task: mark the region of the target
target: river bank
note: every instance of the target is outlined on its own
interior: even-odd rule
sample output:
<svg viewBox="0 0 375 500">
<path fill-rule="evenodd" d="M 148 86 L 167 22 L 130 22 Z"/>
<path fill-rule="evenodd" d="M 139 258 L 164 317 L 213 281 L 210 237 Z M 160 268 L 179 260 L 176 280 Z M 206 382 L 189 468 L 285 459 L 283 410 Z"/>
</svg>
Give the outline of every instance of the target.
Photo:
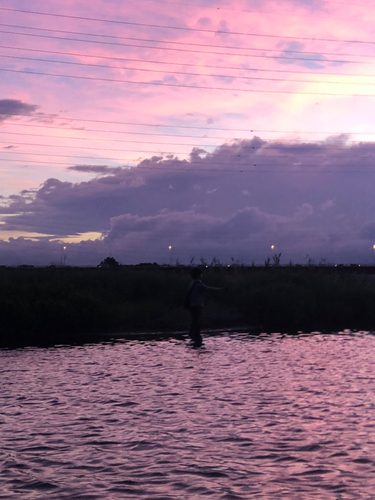
<svg viewBox="0 0 375 500">
<path fill-rule="evenodd" d="M 97 336 L 109 332 L 125 332 L 137 334 L 151 332 L 186 332 L 189 324 L 189 313 L 183 310 L 182 305 L 190 279 L 188 269 L 180 267 L 141 268 L 135 267 L 121 267 L 116 269 L 52 267 L 48 268 L 0 268 L 0 346 L 6 346 L 14 344 L 29 345 L 37 343 L 68 343 L 89 335 Z M 264 331 L 325 331 L 346 329 L 375 330 L 375 290 L 373 279 L 368 279 L 369 273 L 360 274 L 334 267 L 278 267 L 207 268 L 202 279 L 209 285 L 228 289 L 224 292 L 207 297 L 202 325 L 206 329 L 214 329 L 262 325 Z"/>
</svg>

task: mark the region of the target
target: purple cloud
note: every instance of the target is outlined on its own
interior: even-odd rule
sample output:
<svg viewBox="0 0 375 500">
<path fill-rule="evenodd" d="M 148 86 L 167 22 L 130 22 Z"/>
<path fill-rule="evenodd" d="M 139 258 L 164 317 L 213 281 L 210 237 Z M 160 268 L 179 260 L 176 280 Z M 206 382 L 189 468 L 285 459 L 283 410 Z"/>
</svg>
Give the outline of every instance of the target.
<svg viewBox="0 0 375 500">
<path fill-rule="evenodd" d="M 224 144 L 213 151 L 193 150 L 188 160 L 158 156 L 143 160 L 136 168 L 81 165 L 70 167 L 74 171 L 91 172 L 98 175 L 87 182 L 71 183 L 49 178 L 37 191 L 26 191 L 2 200 L 2 231 L 34 232 L 48 236 L 36 242 L 19 238 L 0 244 L 0 259 L 10 264 L 23 255 L 29 259 L 33 253 L 25 248 L 38 247 L 45 263 L 49 263 L 53 252 L 58 253 L 61 244 L 48 240 L 91 232 L 101 233 L 102 237 L 94 241 L 68 244 L 70 264 L 95 264 L 109 253 L 123 263 L 136 263 L 140 261 L 168 261 L 168 246 L 172 245 L 174 258 L 187 263 L 192 257 L 230 261 L 231 257 L 248 262 L 262 263 L 272 253 L 270 246 L 275 245 L 274 252 L 282 252 L 284 261 L 303 262 L 307 253 L 316 261 L 324 258 L 331 262 L 368 262 L 372 260 L 375 219 L 375 202 L 373 191 L 375 143 L 352 143 L 346 135 L 319 142 L 298 142 L 266 141 L 256 137 Z M 6 252 L 12 247 L 17 248 L 18 252 Z"/>
<path fill-rule="evenodd" d="M 12 116 L 24 115 L 29 116 L 33 114 L 38 110 L 38 106 L 25 103 L 19 100 L 15 99 L 0 99 L 0 122 L 5 120 Z"/>
<path fill-rule="evenodd" d="M 67 168 L 67 170 L 72 171 L 101 174 L 112 174 L 120 171 L 122 167 L 109 167 L 105 165 L 75 165 L 77 166 L 72 166 Z"/>
</svg>

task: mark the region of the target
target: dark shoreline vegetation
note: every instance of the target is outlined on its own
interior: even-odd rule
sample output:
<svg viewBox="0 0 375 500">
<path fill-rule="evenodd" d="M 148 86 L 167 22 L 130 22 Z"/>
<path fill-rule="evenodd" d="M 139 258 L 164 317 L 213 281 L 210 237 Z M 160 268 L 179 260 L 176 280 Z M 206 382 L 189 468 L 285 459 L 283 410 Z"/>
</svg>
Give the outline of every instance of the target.
<svg viewBox="0 0 375 500">
<path fill-rule="evenodd" d="M 72 267 L 20 268 L 0 267 L 0 347 L 78 343 L 87 338 L 99 338 L 101 334 L 128 332 L 187 332 L 190 314 L 181 307 L 190 280 L 188 267 L 154 266 L 122 266 L 115 268 L 76 268 Z M 299 331 L 337 331 L 342 329 L 363 330 L 375 330 L 375 267 L 360 268 L 319 266 L 239 266 L 235 267 L 210 267 L 204 270 L 204 282 L 212 286 L 225 287 L 229 290 L 207 297 L 202 325 L 205 329 L 262 326 L 262 331 L 291 333 Z"/>
</svg>

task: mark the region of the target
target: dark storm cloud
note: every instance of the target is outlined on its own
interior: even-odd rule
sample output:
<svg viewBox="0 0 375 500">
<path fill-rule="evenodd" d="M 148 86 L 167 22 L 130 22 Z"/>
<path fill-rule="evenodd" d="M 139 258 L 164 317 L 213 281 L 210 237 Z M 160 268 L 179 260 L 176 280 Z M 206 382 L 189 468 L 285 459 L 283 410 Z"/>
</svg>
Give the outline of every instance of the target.
<svg viewBox="0 0 375 500">
<path fill-rule="evenodd" d="M 170 244 L 177 259 L 187 262 L 192 257 L 219 258 L 224 262 L 236 257 L 246 262 L 262 262 L 271 253 L 270 246 L 275 244 L 275 251 L 283 253 L 283 259 L 302 262 L 307 254 L 316 260 L 363 262 L 372 257 L 375 220 L 375 199 L 373 195 L 375 143 L 353 143 L 348 136 L 338 136 L 319 142 L 265 141 L 258 137 L 224 144 L 211 152 L 194 149 L 187 160 L 157 156 L 144 160 L 135 168 L 115 168 L 103 166 L 75 166 L 72 170 L 99 174 L 87 182 L 71 183 L 49 178 L 38 190 L 24 192 L 2 201 L 3 230 L 29 231 L 59 237 L 88 232 L 102 233 L 102 239 L 69 246 L 69 255 L 80 263 L 96 263 L 96 257 L 109 252 L 122 262 L 157 261 L 169 260 L 167 249 Z M 27 243 L 15 240 L 11 243 L 21 249 Z M 37 244 L 48 247 L 44 241 Z"/>
<path fill-rule="evenodd" d="M 233 248 L 233 246 L 242 245 L 251 239 L 253 242 L 257 237 L 262 238 L 262 234 L 266 231 L 275 232 L 278 225 L 284 225 L 288 219 L 263 213 L 258 208 L 246 207 L 227 217 L 219 217 L 197 212 L 193 209 L 182 212 L 164 210 L 155 215 L 142 217 L 128 214 L 117 217 L 111 219 L 111 226 L 105 241 L 114 243 L 119 241 L 122 245 L 127 238 L 142 238 L 142 245 L 146 247 L 152 245 L 157 241 L 167 248 L 170 243 L 178 246 L 180 253 L 186 253 L 199 252 L 202 248 L 209 249 L 224 247 Z"/>
<path fill-rule="evenodd" d="M 72 166 L 67 168 L 67 170 L 72 171 L 83 172 L 87 173 L 108 174 L 119 172 L 121 169 L 122 171 L 121 167 L 109 167 L 105 165 L 75 165 L 77 166 Z"/>
<path fill-rule="evenodd" d="M 36 112 L 38 108 L 38 106 L 25 103 L 19 100 L 13 99 L 0 99 L 0 122 L 3 121 L 11 116 L 18 116 L 23 115 L 29 116 Z"/>
</svg>

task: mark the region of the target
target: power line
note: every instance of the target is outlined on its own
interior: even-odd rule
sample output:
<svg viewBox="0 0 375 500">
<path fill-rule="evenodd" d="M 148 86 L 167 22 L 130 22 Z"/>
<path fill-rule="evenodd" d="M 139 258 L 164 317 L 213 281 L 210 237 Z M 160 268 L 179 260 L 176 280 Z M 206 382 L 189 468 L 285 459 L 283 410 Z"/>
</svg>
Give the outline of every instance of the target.
<svg viewBox="0 0 375 500">
<path fill-rule="evenodd" d="M 313 75 L 336 76 L 351 76 L 371 78 L 375 77 L 375 74 L 340 73 L 332 73 L 328 72 L 320 73 L 309 71 L 283 70 L 279 69 L 267 69 L 256 67 L 251 68 L 238 66 L 228 66 L 190 63 L 184 62 L 176 62 L 155 60 L 137 59 L 132 58 L 107 56 L 96 54 L 92 55 L 83 53 L 55 51 L 22 47 L 16 47 L 0 45 L 0 48 L 6 49 L 28 51 L 59 55 L 83 57 L 90 58 L 119 61 L 125 61 L 163 65 L 174 66 L 182 66 L 200 68 L 238 70 L 256 72 L 265 72 L 291 74 Z"/>
<path fill-rule="evenodd" d="M 225 141 L 244 141 L 249 140 L 249 137 L 234 137 L 223 136 L 225 137 L 204 134 L 204 136 L 164 133 L 127 131 L 95 129 L 88 128 L 80 129 L 70 129 L 65 126 L 45 125 L 41 125 L 33 123 L 12 122 L 8 121 L 4 123 L 7 126 L 33 128 L 43 128 L 62 130 L 76 130 L 84 132 L 98 132 L 108 134 L 115 134 L 143 136 L 186 138 L 194 139 L 203 141 L 207 139 L 213 139 Z M 252 133 L 256 132 L 265 133 L 275 133 L 312 134 L 323 133 L 320 131 L 315 132 L 311 131 L 304 132 L 298 131 L 284 131 L 264 130 L 258 130 L 246 131 Z M 335 132 L 335 135 L 354 135 L 358 134 L 365 135 L 375 135 L 375 132 L 367 132 L 339 133 Z M 275 139 L 274 142 L 298 142 L 298 139 L 288 140 Z M 27 135 L 22 132 L 13 133 L 8 131 L 9 134 L 20 135 Z M 41 137 L 43 135 L 35 134 L 35 136 Z M 57 137 L 51 135 L 52 138 Z M 167 143 L 171 145 L 175 143 Z M 7 133 L 5 130 L 3 133 Z M 108 139 L 102 139 L 108 141 Z M 197 144 L 193 144 L 197 147 Z"/>
<path fill-rule="evenodd" d="M 165 145 L 188 146 L 196 147 L 196 143 L 165 143 L 145 141 L 144 140 L 140 141 L 133 140 L 115 139 L 110 139 L 92 138 L 69 136 L 64 136 L 63 139 L 71 139 L 87 141 L 96 141 L 94 142 L 101 141 L 106 142 L 125 143 L 129 143 L 150 144 L 163 146 Z M 2 131 L 2 133 L 10 135 L 18 135 L 36 137 L 54 138 L 58 139 L 60 138 L 53 135 L 39 134 L 33 134 L 21 132 L 14 132 Z M 208 145 L 205 147 L 218 147 L 215 145 Z"/>
<path fill-rule="evenodd" d="M 167 137 L 187 137 L 190 139 L 195 139 L 199 140 L 212 139 L 222 140 L 224 141 L 228 139 L 228 137 L 204 136 L 187 135 L 175 134 L 162 133 L 148 132 L 135 132 L 131 130 L 125 132 L 121 130 L 108 130 L 88 128 L 84 128 L 81 132 L 104 132 L 107 134 L 122 134 L 146 136 Z M 54 125 L 37 125 L 33 123 L 29 123 L 11 122 L 7 121 L 9 122 L 5 122 L 6 126 L 21 127 L 40 128 L 44 128 L 62 130 L 67 130 L 67 127 L 58 126 Z M 18 132 L 17 134 L 22 134 L 22 132 Z M 55 137 L 54 135 L 49 137 Z"/>
<path fill-rule="evenodd" d="M 129 37 L 81 32 L 65 30 L 42 28 L 29 26 L 0 23 L 0 26 L 11 28 L 24 29 L 47 32 L 69 34 L 93 37 L 135 41 L 150 43 L 160 43 L 164 44 L 177 45 L 223 49 L 232 49 L 238 51 L 255 51 L 270 52 L 311 55 L 316 55 L 316 51 L 314 52 L 278 48 L 278 49 L 237 46 L 229 45 L 229 46 L 213 44 L 208 44 L 189 42 L 168 41 L 157 39 L 146 39 L 134 37 Z M 327 55 L 351 57 L 364 57 L 373 58 L 373 54 L 354 54 L 330 52 L 323 52 L 319 51 L 319 56 Z M 26 37 L 29 33 L 20 33 Z"/>
<path fill-rule="evenodd" d="M 335 81 L 313 80 L 274 78 L 251 76 L 219 75 L 221 74 L 207 74 L 176 71 L 162 70 L 122 66 L 113 66 L 69 61 L 53 60 L 38 58 L 33 58 L 25 56 L 16 56 L 0 54 L 0 57 L 13 59 L 17 59 L 40 62 L 45 62 L 49 64 L 61 64 L 88 67 L 111 69 L 122 69 L 134 71 L 145 72 L 169 74 L 185 76 L 214 77 L 212 78 L 229 78 L 235 80 L 239 79 L 251 81 L 255 80 L 260 81 L 273 81 L 286 83 L 290 82 L 303 83 L 344 85 L 374 86 L 374 83 L 357 82 Z"/>
<path fill-rule="evenodd" d="M 299 165 L 294 169 L 281 168 L 273 163 L 249 163 L 239 165 L 239 168 L 194 168 L 171 167 L 169 164 L 163 167 L 153 165 L 151 166 L 139 165 L 135 167 L 127 167 L 122 170 L 129 171 L 135 172 L 144 170 L 183 173 L 191 172 L 208 173 L 215 172 L 215 174 L 220 173 L 248 173 L 252 174 L 263 173 L 271 173 L 275 174 L 282 173 L 310 173 L 321 174 L 362 173 L 375 173 L 375 167 L 370 166 L 364 170 L 363 167 L 345 165 L 346 169 L 350 168 L 352 170 L 346 170 L 342 168 L 338 167 L 334 170 L 322 170 L 321 165 L 311 164 Z M 52 166 L 55 165 L 70 165 L 70 162 L 54 162 L 52 165 L 50 161 L 20 160 L 16 160 L 0 158 L 0 161 L 33 164 L 33 165 L 46 164 Z M 198 162 L 187 162 L 188 165 L 195 164 L 205 165 L 202 159 L 202 163 Z M 77 167 L 88 167 L 84 164 L 82 165 L 75 165 L 75 172 Z M 300 167 L 315 167 L 309 170 Z M 90 167 L 98 167 L 103 165 L 90 165 Z M 86 173 L 95 173 L 93 170 Z M 113 174 L 109 170 L 108 175 Z M 265 166 L 268 170 L 264 169 Z M 111 169 L 114 167 L 108 167 Z M 270 167 L 274 168 L 268 169 Z M 215 165 L 216 163 L 211 164 Z"/>
<path fill-rule="evenodd" d="M 176 30 L 188 32 L 195 32 L 216 34 L 225 34 L 257 37 L 299 40 L 317 41 L 341 43 L 375 44 L 375 41 L 344 39 L 316 38 L 308 37 L 299 37 L 271 34 L 266 34 L 230 31 L 224 30 L 214 30 L 199 28 L 153 24 L 141 23 L 127 21 L 79 16 L 43 12 L 20 9 L 0 7 L 0 11 L 17 12 L 28 14 L 61 18 L 82 20 L 121 25 L 139 27 L 156 28 Z"/>
<path fill-rule="evenodd" d="M 343 94 L 319 92 L 305 92 L 276 90 L 254 89 L 250 89 L 227 87 L 219 87 L 195 85 L 178 84 L 162 82 L 147 82 L 127 80 L 95 77 L 59 74 L 35 71 L 17 70 L 2 68 L 0 68 L 0 71 L 14 73 L 18 73 L 36 76 L 49 76 L 61 78 L 67 78 L 93 81 L 91 80 L 118 83 L 124 83 L 128 84 L 152 86 L 194 89 L 212 90 L 223 91 L 253 93 L 282 94 L 307 95 L 333 97 L 375 97 L 375 94 Z"/>
<path fill-rule="evenodd" d="M 257 146 L 245 146 L 242 144 L 238 144 L 238 141 L 246 141 L 253 140 L 248 138 L 234 139 L 234 143 L 223 143 L 218 145 L 212 144 L 210 145 L 206 144 L 198 146 L 194 142 L 193 144 L 187 143 L 176 143 L 172 142 L 166 143 L 141 141 L 137 141 L 118 139 L 86 138 L 84 137 L 64 136 L 63 139 L 73 139 L 77 140 L 98 142 L 99 141 L 105 142 L 126 143 L 151 144 L 161 146 L 185 146 L 215 148 L 229 147 L 241 147 L 241 149 L 257 149 Z M 60 138 L 53 135 L 43 134 L 36 134 L 21 132 L 16 132 L 2 131 L 2 134 L 19 136 L 53 138 L 58 139 Z M 123 151 L 125 150 L 111 149 L 97 148 L 77 146 L 69 146 L 69 148 L 90 149 L 104 151 Z M 294 140 L 282 139 L 272 140 L 272 144 L 286 143 L 288 148 L 291 143 L 294 144 L 298 141 Z M 67 145 L 45 144 L 17 143 L 20 144 L 24 144 L 34 146 L 62 147 L 66 149 Z M 321 142 L 312 141 L 312 148 L 321 145 Z M 261 147 L 267 146 L 268 149 L 273 147 L 268 140 Z M 349 141 L 353 144 L 359 144 L 355 141 Z M 306 145 L 305 141 L 301 145 Z M 12 144 L 16 144 L 12 140 Z M 298 145 L 293 147 L 298 148 Z M 326 143 L 323 144 L 327 147 Z M 348 140 L 345 144 L 349 142 Z"/>
<path fill-rule="evenodd" d="M 63 116 L 58 117 L 55 115 L 37 114 L 36 116 L 40 118 L 44 117 L 68 121 L 91 123 L 99 123 L 115 125 L 143 126 L 159 128 L 161 127 L 166 128 L 175 128 L 201 130 L 215 131 L 222 131 L 256 133 L 280 133 L 297 134 L 301 133 L 306 134 L 317 134 L 315 133 L 323 134 L 354 135 L 358 134 L 365 135 L 375 135 L 375 132 L 356 132 L 344 131 L 346 132 L 328 131 L 321 130 L 315 131 L 281 130 L 273 129 L 266 129 L 248 128 L 244 129 L 236 128 L 208 127 L 185 125 L 166 125 L 161 123 L 129 122 L 106 120 L 78 118 L 75 118 Z M 2 111 L 4 112 L 0 112 L 0 116 L 8 116 L 10 117 L 19 116 L 31 118 L 36 115 L 31 115 L 28 113 L 23 113 L 17 112 L 17 113 Z"/>
<path fill-rule="evenodd" d="M 73 146 L 69 145 L 68 148 L 71 149 L 78 149 L 83 150 L 81 149 L 89 150 L 104 151 L 108 152 L 108 151 L 124 153 L 134 152 L 138 153 L 151 154 L 153 153 L 157 155 L 164 154 L 176 154 L 189 155 L 191 151 L 187 152 L 181 152 L 163 151 L 163 154 L 159 151 L 147 151 L 136 149 L 130 150 L 128 149 L 124 150 L 122 149 L 108 148 Z M 41 144 L 18 142 L 13 142 L 12 140 L 12 144 L 29 146 L 36 147 L 44 147 L 42 148 L 48 147 L 68 149 L 66 145 L 46 144 Z M 136 159 L 131 161 L 137 161 Z"/>
<path fill-rule="evenodd" d="M 74 158 L 81 159 L 89 160 L 104 161 L 102 160 L 111 161 L 134 161 L 130 159 L 121 158 L 99 157 L 101 158 L 95 157 L 91 157 L 84 155 L 68 155 L 48 153 L 37 153 L 23 152 L 10 150 L 8 151 L 0 151 L 1 153 L 6 154 L 4 153 L 15 155 L 19 154 L 20 155 L 26 154 L 28 156 L 41 156 L 46 158 L 48 157 L 59 158 L 76 159 Z M 3 161 L 10 161 L 22 163 L 24 161 L 21 159 L 3 159 Z"/>
<path fill-rule="evenodd" d="M 237 139 L 233 142 L 216 145 L 203 145 L 199 146 L 193 145 L 193 149 L 195 148 L 202 149 L 203 147 L 221 149 L 225 148 L 229 149 L 238 147 L 242 150 L 250 149 L 256 151 L 260 150 L 265 151 L 275 149 L 275 147 L 284 148 L 284 153 L 291 150 L 304 151 L 311 149 L 315 151 L 318 148 L 328 148 L 330 152 L 333 149 L 348 152 L 348 143 L 351 147 L 364 144 L 353 141 L 347 141 L 342 147 L 335 144 L 323 142 L 308 142 L 304 141 L 299 143 L 294 140 L 284 140 L 266 141 L 260 146 L 247 146 L 243 144 L 239 144 Z M 163 154 L 159 151 L 146 151 L 137 149 L 131 150 L 127 149 L 107 148 L 99 147 L 77 146 L 63 144 L 37 143 L 18 142 L 11 141 L 11 145 L 24 145 L 34 147 L 51 147 L 56 148 L 88 150 L 119 152 L 121 153 L 134 152 L 149 154 L 152 153 Z M 31 134 L 14 132 L 4 132 L 2 133 L 19 136 L 24 136 L 52 138 L 56 138 L 55 136 Z M 117 142 L 132 143 L 132 141 L 114 141 L 110 139 L 90 139 L 77 137 L 76 140 L 91 140 L 95 142 L 99 141 L 108 142 Z M 153 144 L 163 146 L 189 145 L 188 144 L 160 143 L 152 143 Z M 163 150 L 164 153 L 177 154 L 191 154 L 192 151 L 186 152 L 167 151 Z M 360 151 L 369 151 L 373 152 L 375 148 L 369 148 L 362 146 Z M 253 139 L 239 139 L 239 141 L 248 141 Z M 142 141 L 133 141 L 137 143 L 146 144 Z M 2 144 L 9 144 L 10 141 L 5 142 L 1 141 Z M 306 147 L 308 143 L 311 147 Z M 238 156 L 238 152 L 233 154 Z"/>
<path fill-rule="evenodd" d="M 145 132 L 125 131 L 127 132 L 116 130 L 109 130 L 85 128 L 81 131 L 90 132 L 103 132 L 107 134 L 122 134 L 126 133 L 128 135 L 147 136 L 170 137 L 175 137 L 180 138 L 185 137 L 200 140 L 211 139 L 224 140 L 228 139 L 227 135 L 226 137 L 209 136 L 208 135 L 202 136 L 186 135 L 165 133 Z M 6 126 L 26 127 L 35 128 L 43 128 L 63 130 L 67 130 L 67 126 L 41 125 L 32 123 L 10 122 L 5 122 Z M 1 118 L 1 111 L 0 116 Z"/>
<path fill-rule="evenodd" d="M 79 146 L 75 146 L 69 145 L 69 149 L 78 149 L 83 150 L 81 149 L 90 150 L 102 151 L 125 152 L 131 152 L 128 150 L 117 149 L 107 148 L 91 147 L 83 146 L 85 147 Z M 12 144 L 21 145 L 25 145 L 35 147 L 43 147 L 64 148 L 66 151 L 67 145 L 47 144 L 33 143 L 13 142 L 12 140 Z M 141 152 L 143 151 L 135 150 L 130 150 L 134 152 Z M 148 152 L 144 151 L 144 153 L 151 153 L 153 152 Z M 177 153 L 180 154 L 187 154 L 185 153 Z M 94 138 L 93 141 L 95 141 Z M 22 135 L 24 134 L 19 134 Z"/>
<path fill-rule="evenodd" d="M 211 159 L 217 153 L 208 153 L 198 161 L 179 159 L 177 155 L 191 156 L 192 151 L 149 151 L 134 149 L 119 150 L 115 149 L 95 148 L 85 148 L 88 150 L 111 151 L 119 153 L 136 153 L 144 155 L 162 156 L 163 162 L 172 162 L 176 161 L 184 164 L 186 163 L 190 165 L 196 164 L 201 165 L 207 162 L 207 158 Z M 85 155 L 55 154 L 53 153 L 34 153 L 27 151 L 0 150 L 4 154 L 15 154 L 31 156 L 53 157 L 60 158 L 80 158 L 88 160 L 122 162 L 126 161 L 139 164 L 146 160 L 152 160 L 152 158 L 130 158 L 92 157 Z M 300 159 L 297 155 L 301 152 L 301 148 L 295 147 L 287 147 L 287 150 L 281 151 L 274 155 L 267 154 L 275 148 L 267 148 L 241 147 L 241 151 L 249 149 L 254 151 L 253 162 L 257 160 L 259 164 L 260 159 L 278 158 L 276 159 L 285 158 L 290 161 Z M 374 154 L 374 148 L 363 148 L 359 151 L 351 151 L 344 147 L 336 147 L 329 149 L 328 153 L 332 153 L 341 154 L 343 151 L 345 155 L 345 160 L 352 159 L 363 161 L 364 159 L 358 155 L 368 152 Z M 235 152 L 226 156 L 237 161 L 252 157 L 248 152 L 243 153 Z M 303 152 L 312 150 L 313 157 L 327 157 L 327 151 L 316 151 L 314 147 L 307 147 L 303 145 Z M 42 147 L 44 148 L 50 146 L 47 144 L 33 144 L 17 142 L 12 144 L 21 145 Z M 211 164 L 220 165 L 227 165 L 229 161 L 220 162 L 216 160 Z M 21 163 L 28 160 L 17 160 L 3 159 L 3 161 L 11 161 Z M 67 150 L 67 146 L 61 146 L 51 145 L 51 147 Z M 168 158 L 164 155 L 174 155 L 174 158 Z M 343 160 L 342 156 L 335 160 Z M 69 146 L 69 150 L 75 147 Z M 79 146 L 74 149 L 82 149 Z M 262 154 L 258 155 L 259 150 Z M 109 167 L 112 168 L 120 168 L 118 167 Z M 96 166 L 104 166 L 100 164 Z"/>
<path fill-rule="evenodd" d="M 142 45 L 130 44 L 115 42 L 111 42 L 92 40 L 88 40 L 65 37 L 56 37 L 49 35 L 44 35 L 29 33 L 22 33 L 0 30 L 0 33 L 10 34 L 31 37 L 45 38 L 57 40 L 65 40 L 93 44 L 99 44 L 129 47 L 156 50 L 163 50 L 177 52 L 182 52 L 213 55 L 230 56 L 238 56 L 238 53 L 223 52 L 205 51 L 188 49 L 165 47 L 157 47 L 153 45 Z M 278 56 L 274 55 L 245 54 L 246 57 L 268 59 L 299 60 L 311 62 L 317 62 L 322 63 L 326 62 L 360 64 L 375 64 L 373 61 L 368 62 L 366 61 L 350 61 L 343 59 L 323 59 L 319 57 L 315 58 L 288 57 L 281 55 Z"/>
<path fill-rule="evenodd" d="M 259 161 L 272 158 L 294 160 L 299 159 L 298 154 L 301 148 L 295 147 L 288 147 L 286 151 L 281 151 L 274 155 L 267 153 L 275 148 L 269 147 L 264 149 L 251 147 L 242 147 L 241 150 L 246 149 L 252 149 L 254 155 L 251 165 L 262 166 L 267 164 L 259 163 Z M 40 153 L 24 152 L 16 150 L 4 150 L 0 152 L 4 154 L 16 155 L 39 156 L 46 158 L 52 157 L 54 158 L 79 159 L 102 161 L 116 161 L 120 162 L 127 161 L 135 161 L 127 158 L 93 157 L 85 155 L 57 154 L 55 153 Z M 349 151 L 344 148 L 335 148 L 336 151 L 345 151 L 345 160 L 352 159 L 363 161 L 363 158 L 359 157 L 359 151 Z M 212 159 L 211 153 L 199 161 L 188 160 L 188 165 L 197 164 L 201 165 L 207 162 L 207 158 Z M 241 159 L 252 157 L 249 153 L 242 154 L 234 153 L 228 156 L 235 159 Z M 166 158 L 162 161 L 176 161 L 186 165 L 186 162 L 177 158 Z M 228 161 L 222 162 L 215 160 L 211 165 L 228 165 Z M 320 158 L 321 156 L 328 157 L 327 152 L 321 151 L 315 151 Z M 3 161 L 10 161 L 23 163 L 24 159 L 3 159 Z M 375 146 L 374 148 L 365 150 L 375 153 Z M 92 166 L 104 167 L 100 164 Z M 174 151 L 173 154 L 183 154 Z M 370 160 L 375 161 L 372 155 Z M 303 166 L 312 166 L 304 163 Z M 121 167 L 108 167 L 111 168 L 123 168 Z M 330 158 L 332 162 L 336 158 Z M 365 151 L 361 148 L 361 153 Z M 257 155 L 260 150 L 261 155 Z M 348 155 L 348 153 L 353 153 L 353 155 Z M 305 153 L 306 148 L 302 149 Z M 297 153 L 291 152 L 297 150 Z M 125 150 L 124 153 L 130 152 Z M 147 153 L 145 150 L 141 152 Z M 154 153 L 152 151 L 148 153 Z M 257 163 L 253 163 L 255 160 Z"/>
</svg>

